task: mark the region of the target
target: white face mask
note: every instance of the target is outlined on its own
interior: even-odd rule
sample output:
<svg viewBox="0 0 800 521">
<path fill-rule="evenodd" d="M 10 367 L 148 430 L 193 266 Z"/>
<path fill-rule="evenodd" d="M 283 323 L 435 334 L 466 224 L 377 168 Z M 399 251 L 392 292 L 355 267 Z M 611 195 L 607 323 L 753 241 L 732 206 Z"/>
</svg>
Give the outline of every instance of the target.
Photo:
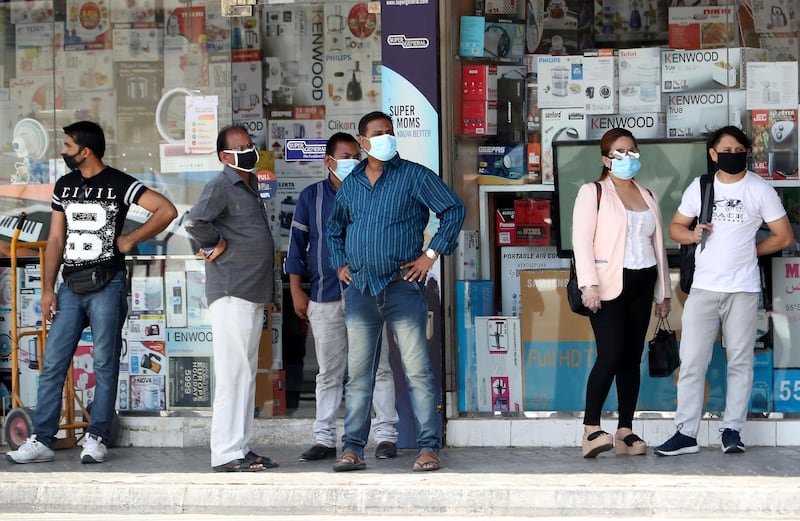
<svg viewBox="0 0 800 521">
<path fill-rule="evenodd" d="M 396 137 L 390 134 L 382 134 L 368 139 L 370 145 L 370 149 L 367 153 L 374 158 L 383 161 L 387 161 L 390 159 L 396 154 L 397 150 Z"/>
<path fill-rule="evenodd" d="M 336 169 L 329 169 L 340 181 L 344 180 L 360 162 L 358 159 L 337 159 L 330 157 L 335 160 L 337 164 Z"/>
</svg>

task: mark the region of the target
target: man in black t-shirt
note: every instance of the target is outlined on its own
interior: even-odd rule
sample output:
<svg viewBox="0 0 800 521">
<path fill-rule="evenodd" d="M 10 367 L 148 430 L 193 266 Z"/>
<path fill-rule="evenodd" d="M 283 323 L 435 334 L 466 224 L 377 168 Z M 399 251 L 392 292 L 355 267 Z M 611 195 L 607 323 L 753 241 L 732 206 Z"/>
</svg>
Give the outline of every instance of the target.
<svg viewBox="0 0 800 521">
<path fill-rule="evenodd" d="M 54 460 L 53 445 L 59 428 L 64 380 L 82 331 L 87 323 L 91 326 L 96 384 L 91 419 L 80 458 L 83 464 L 104 462 L 115 408 L 123 325 L 127 315 L 127 288 L 124 256 L 139 243 L 160 233 L 178 214 L 172 203 L 131 176 L 104 164 L 105 141 L 102 129 L 95 123 L 81 120 L 66 127 L 62 155 L 69 172 L 56 182 L 52 197 L 52 213 L 43 269 L 41 306 L 51 320 L 39 383 L 33 433 L 18 449 L 7 454 L 5 458 L 14 463 L 44 462 Z M 151 212 L 149 219 L 140 227 L 123 236 L 122 229 L 130 205 L 135 203 Z M 54 287 L 62 263 L 65 283 L 56 294 Z"/>
</svg>

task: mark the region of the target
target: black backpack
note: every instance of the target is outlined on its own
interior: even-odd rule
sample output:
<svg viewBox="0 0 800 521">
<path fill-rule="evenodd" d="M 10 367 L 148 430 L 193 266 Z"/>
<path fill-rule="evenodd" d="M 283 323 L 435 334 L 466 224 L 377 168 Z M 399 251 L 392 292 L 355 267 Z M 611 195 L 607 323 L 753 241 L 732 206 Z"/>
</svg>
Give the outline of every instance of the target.
<svg viewBox="0 0 800 521">
<path fill-rule="evenodd" d="M 680 260 L 680 289 L 688 295 L 692 285 L 695 268 L 695 258 L 697 243 L 691 243 L 689 244 L 681 244 L 679 252 Z M 693 230 L 699 222 L 703 224 L 711 221 L 713 206 L 714 191 L 713 187 L 714 173 L 700 175 L 701 208 L 700 211 L 700 218 L 695 218 L 688 229 Z"/>
</svg>

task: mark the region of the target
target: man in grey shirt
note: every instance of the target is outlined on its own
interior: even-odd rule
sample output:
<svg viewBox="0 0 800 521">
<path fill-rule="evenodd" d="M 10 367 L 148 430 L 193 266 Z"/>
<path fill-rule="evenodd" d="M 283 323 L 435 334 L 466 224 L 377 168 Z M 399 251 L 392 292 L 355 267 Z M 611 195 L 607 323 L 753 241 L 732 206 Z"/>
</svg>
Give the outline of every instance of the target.
<svg viewBox="0 0 800 521">
<path fill-rule="evenodd" d="M 188 214 L 185 226 L 187 231 L 201 246 L 198 255 L 206 261 L 206 293 L 212 324 L 214 359 L 214 398 L 210 440 L 212 469 L 221 472 L 253 472 L 279 466 L 276 462 L 251 451 L 249 445 L 253 432 L 256 372 L 259 343 L 263 326 L 265 303 L 272 301 L 274 246 L 264 205 L 259 193 L 255 169 L 258 153 L 245 128 L 233 126 L 222 128 L 217 139 L 217 151 L 220 161 L 225 165 L 223 171 L 206 185 L 198 201 Z"/>
</svg>

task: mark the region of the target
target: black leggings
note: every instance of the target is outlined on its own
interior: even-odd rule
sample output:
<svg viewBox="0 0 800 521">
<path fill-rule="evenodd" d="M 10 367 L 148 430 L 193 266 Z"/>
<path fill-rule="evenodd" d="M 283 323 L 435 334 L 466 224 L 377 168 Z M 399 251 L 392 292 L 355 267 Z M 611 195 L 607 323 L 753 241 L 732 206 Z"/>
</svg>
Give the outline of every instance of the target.
<svg viewBox="0 0 800 521">
<path fill-rule="evenodd" d="M 603 406 L 615 376 L 619 408 L 618 428 L 631 428 L 640 386 L 640 368 L 646 332 L 649 324 L 657 272 L 656 266 L 639 270 L 623 269 L 623 289 L 618 297 L 610 301 L 603 301 L 598 312 L 589 315 L 597 346 L 597 358 L 588 378 L 584 425 L 599 425 Z"/>
</svg>

